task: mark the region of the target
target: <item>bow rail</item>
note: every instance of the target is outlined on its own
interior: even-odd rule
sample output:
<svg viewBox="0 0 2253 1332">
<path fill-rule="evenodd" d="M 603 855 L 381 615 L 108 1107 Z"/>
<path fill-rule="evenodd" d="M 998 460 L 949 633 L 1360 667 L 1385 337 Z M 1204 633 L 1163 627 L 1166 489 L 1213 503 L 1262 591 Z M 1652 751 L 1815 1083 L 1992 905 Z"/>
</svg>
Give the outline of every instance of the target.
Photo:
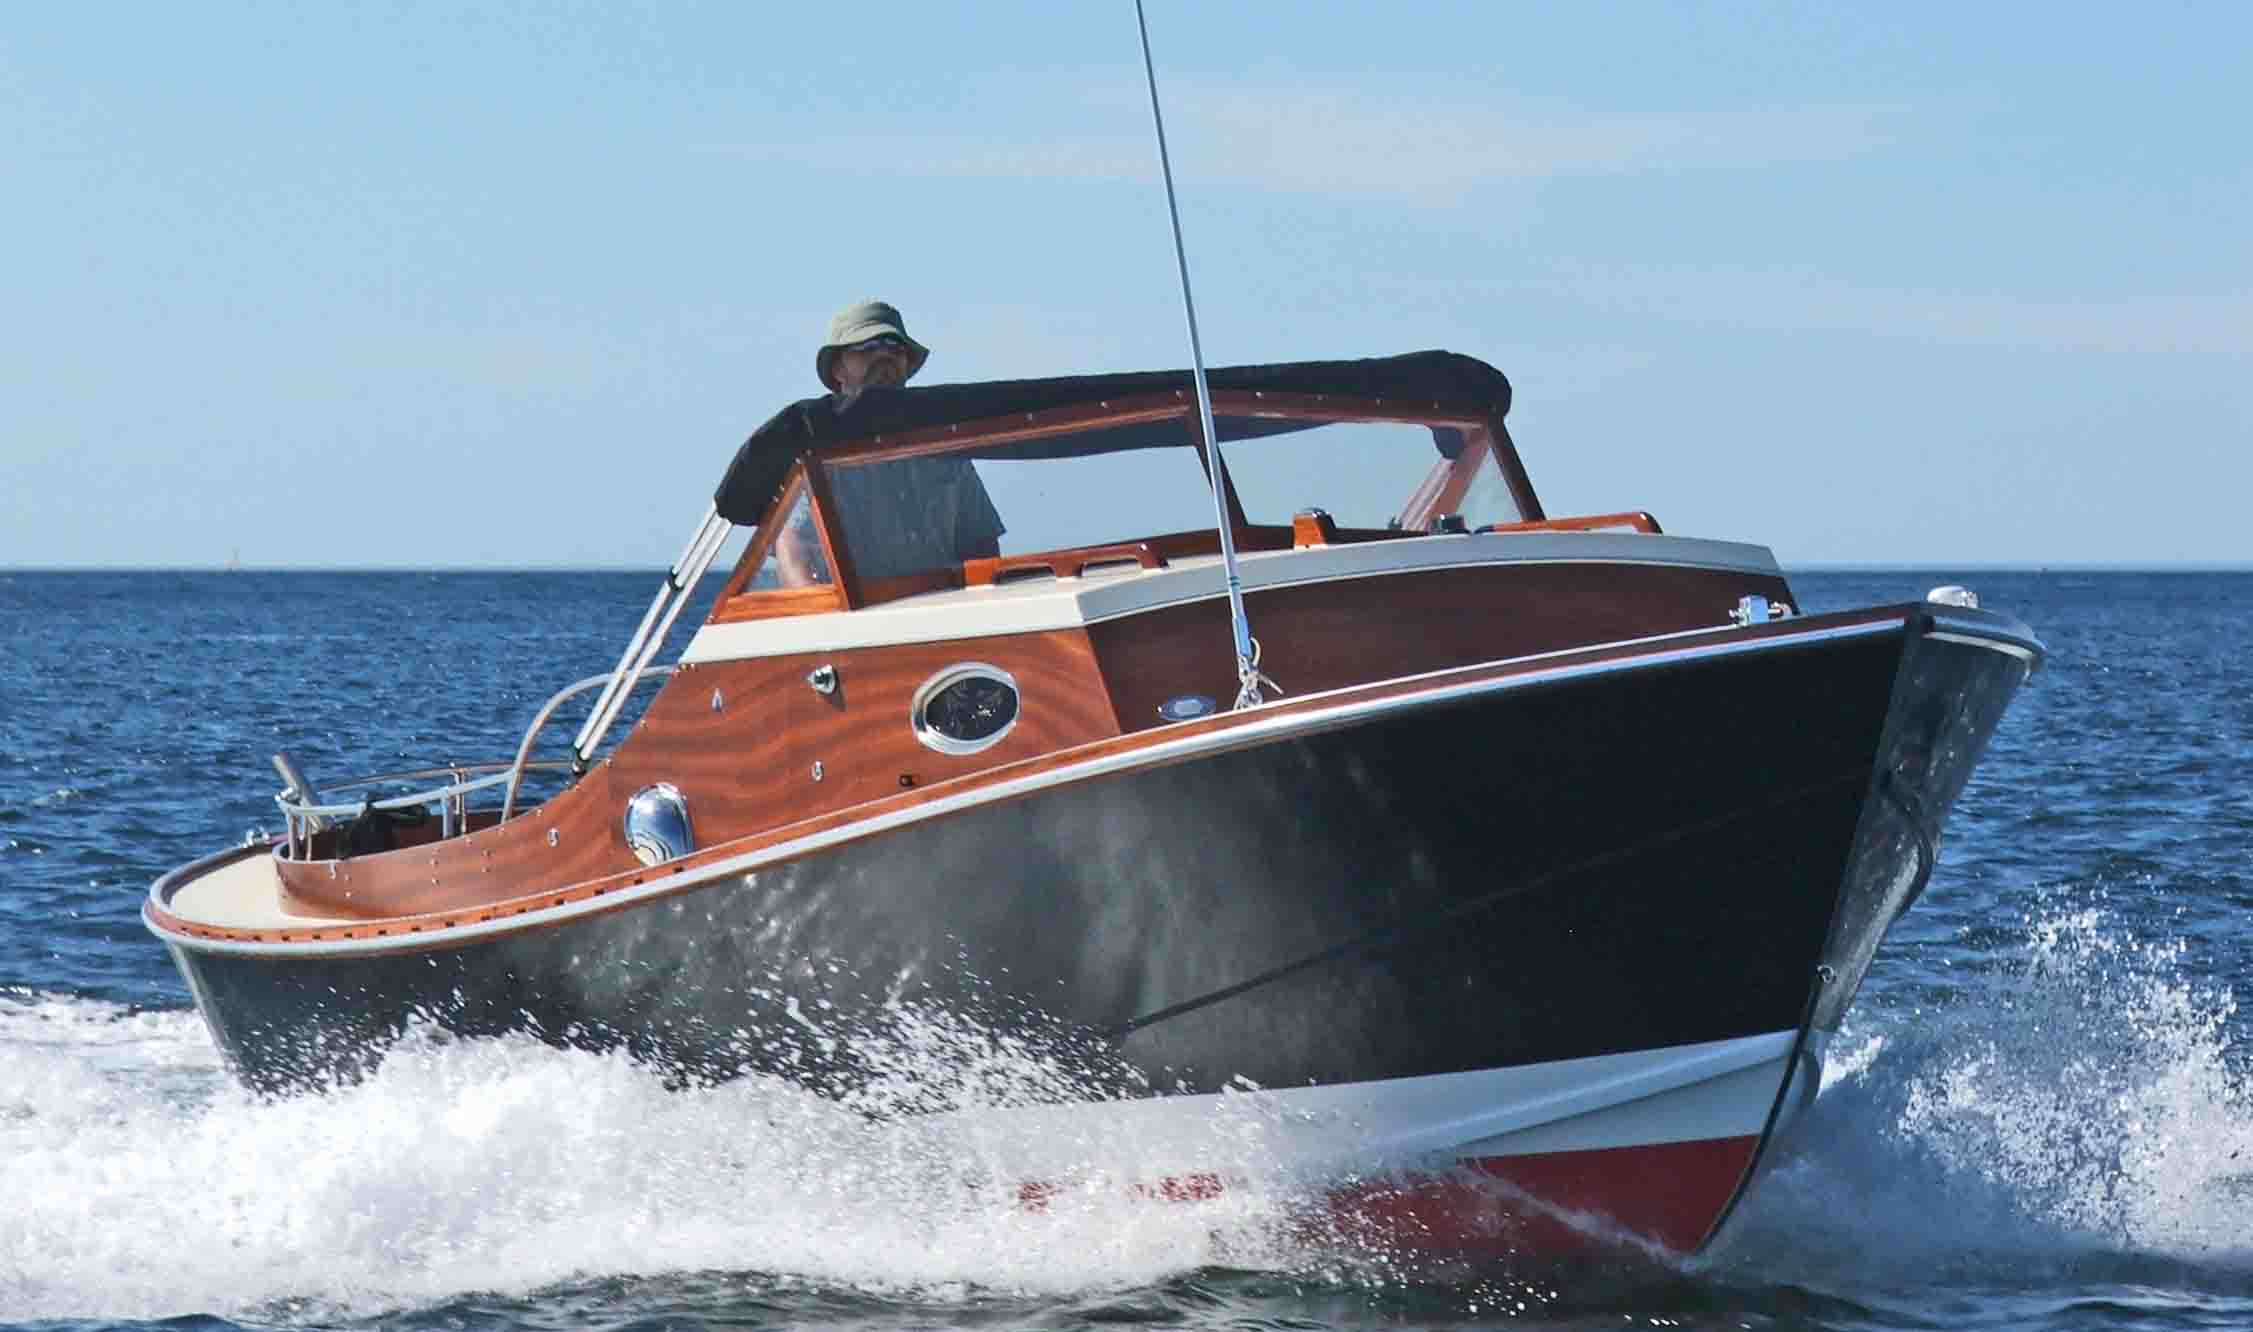
<svg viewBox="0 0 2253 1332">
<path fill-rule="evenodd" d="M 580 772 L 580 757 L 535 760 L 530 756 L 539 736 L 564 702 L 599 685 L 610 684 L 620 706 L 635 687 L 672 675 L 675 665 L 645 666 L 621 687 L 612 673 L 588 677 L 559 689 L 538 711 L 512 759 L 449 763 L 381 772 L 313 786 L 286 754 L 274 755 L 274 764 L 288 785 L 274 797 L 285 818 L 285 858 L 300 859 L 310 856 L 313 836 L 335 821 L 359 816 L 366 812 L 425 809 L 434 802 L 439 806 L 442 840 L 468 830 L 471 811 L 468 798 L 474 792 L 503 786 L 505 792 L 496 822 L 505 822 L 517 812 L 517 797 L 527 772 Z M 443 784 L 379 799 L 364 796 L 359 802 L 328 799 L 336 792 L 441 779 L 449 779 Z"/>
</svg>

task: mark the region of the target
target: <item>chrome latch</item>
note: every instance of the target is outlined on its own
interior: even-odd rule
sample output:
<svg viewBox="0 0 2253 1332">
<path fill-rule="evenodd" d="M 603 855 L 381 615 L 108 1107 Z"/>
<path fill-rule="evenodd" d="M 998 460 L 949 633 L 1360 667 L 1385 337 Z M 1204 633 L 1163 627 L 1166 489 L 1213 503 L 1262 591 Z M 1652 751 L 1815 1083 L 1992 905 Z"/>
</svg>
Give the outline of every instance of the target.
<svg viewBox="0 0 2253 1332">
<path fill-rule="evenodd" d="M 805 678 L 808 685 L 817 693 L 826 696 L 834 694 L 838 685 L 838 674 L 833 665 L 825 663 L 811 670 Z"/>
<path fill-rule="evenodd" d="M 1790 617 L 1793 613 L 1792 606 L 1782 602 L 1772 602 L 1760 594 L 1741 597 L 1730 614 L 1730 621 L 1740 627 L 1763 624 Z"/>
</svg>

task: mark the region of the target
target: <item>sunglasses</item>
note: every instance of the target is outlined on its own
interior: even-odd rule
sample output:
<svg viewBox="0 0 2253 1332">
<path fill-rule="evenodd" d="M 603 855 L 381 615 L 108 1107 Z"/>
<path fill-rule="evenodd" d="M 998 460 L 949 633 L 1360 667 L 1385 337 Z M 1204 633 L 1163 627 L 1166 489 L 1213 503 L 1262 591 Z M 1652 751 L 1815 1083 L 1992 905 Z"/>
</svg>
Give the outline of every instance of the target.
<svg viewBox="0 0 2253 1332">
<path fill-rule="evenodd" d="M 905 350 L 910 346 L 904 338 L 891 334 L 883 334 L 853 344 L 844 350 L 866 352 L 882 349 Z"/>
</svg>

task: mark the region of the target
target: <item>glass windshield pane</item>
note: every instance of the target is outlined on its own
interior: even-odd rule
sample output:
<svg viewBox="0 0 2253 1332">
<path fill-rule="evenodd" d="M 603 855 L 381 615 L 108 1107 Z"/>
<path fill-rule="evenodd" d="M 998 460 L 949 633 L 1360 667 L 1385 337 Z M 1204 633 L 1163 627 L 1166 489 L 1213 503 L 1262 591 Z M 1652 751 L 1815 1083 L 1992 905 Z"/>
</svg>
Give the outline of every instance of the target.
<svg viewBox="0 0 2253 1332">
<path fill-rule="evenodd" d="M 1225 416 L 1217 422 L 1223 441 L 1223 457 L 1248 522 L 1257 525 L 1288 525 L 1294 514 L 1311 508 L 1325 509 L 1341 527 L 1382 529 L 1395 524 L 1438 466 L 1461 449 L 1463 433 L 1453 428 L 1394 422 L 1329 422 L 1302 429 L 1250 438 L 1263 423 Z M 1442 454 L 1439 437 L 1444 437 L 1449 453 Z"/>
<path fill-rule="evenodd" d="M 761 566 L 745 586 L 746 591 L 825 585 L 832 583 L 832 575 L 813 521 L 809 496 L 801 485 L 778 521 L 777 538 L 767 551 Z"/>
<path fill-rule="evenodd" d="M 1478 459 L 1468 488 L 1456 509 L 1470 528 L 1523 521 L 1524 516 L 1509 488 L 1498 464 L 1490 456 Z"/>
<path fill-rule="evenodd" d="M 1205 473 L 1183 424 L 1170 423 L 1180 440 L 1178 446 L 1035 460 L 981 460 L 977 466 L 989 479 L 993 495 L 1010 516 L 1010 529 L 1003 541 L 1003 553 L 1012 554 L 1118 544 L 1170 533 L 1211 530 L 1216 514 Z"/>
<path fill-rule="evenodd" d="M 1015 445 L 987 445 L 972 456 L 958 454 L 863 462 L 842 459 L 827 464 L 844 539 L 858 575 L 867 580 L 957 567 L 964 559 L 1124 543 L 1171 532 L 1209 529 L 1213 522 L 1212 501 L 1185 423 L 1175 419 L 1052 436 Z"/>
<path fill-rule="evenodd" d="M 966 457 L 950 455 L 913 457 L 871 462 L 842 462 L 829 466 L 830 490 L 838 511 L 836 518 L 854 569 L 863 580 L 927 572 L 958 565 L 965 559 L 996 553 L 1004 524 L 976 466 Z"/>
</svg>

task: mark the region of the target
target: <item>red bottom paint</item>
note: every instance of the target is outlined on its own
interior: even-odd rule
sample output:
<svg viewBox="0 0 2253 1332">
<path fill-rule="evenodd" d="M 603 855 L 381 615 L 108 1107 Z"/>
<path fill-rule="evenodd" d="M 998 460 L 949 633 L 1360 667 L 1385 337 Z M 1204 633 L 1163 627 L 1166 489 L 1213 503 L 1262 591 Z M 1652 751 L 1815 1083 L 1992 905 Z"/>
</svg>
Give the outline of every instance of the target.
<svg viewBox="0 0 2253 1332">
<path fill-rule="evenodd" d="M 1752 1160 L 1759 1136 L 1749 1136 L 1579 1151 L 1467 1159 L 1450 1175 L 1413 1176 L 1334 1190 L 1330 1196 L 1331 1217 L 1343 1239 L 1397 1251 L 1425 1251 L 1478 1256 L 1575 1254 L 1637 1241 L 1684 1255 L 1695 1251 L 1708 1239 Z"/>
<path fill-rule="evenodd" d="M 1677 1254 L 1693 1253 L 1708 1239 L 1752 1160 L 1759 1137 L 1747 1136 L 1577 1151 L 1464 1159 L 1447 1174 L 1406 1174 L 1333 1188 L 1321 1219 L 1308 1226 L 1310 1242 L 1337 1242 L 1391 1252 L 1476 1257 L 1573 1255 L 1634 1244 L 1654 1245 Z M 1132 1186 L 1135 1195 L 1155 1201 L 1187 1203 L 1217 1198 L 1229 1187 L 1221 1175 L 1201 1171 Z M 1018 1187 L 1018 1204 L 1029 1211 L 1045 1211 L 1060 1189 L 1054 1184 L 1032 1180 Z"/>
</svg>

